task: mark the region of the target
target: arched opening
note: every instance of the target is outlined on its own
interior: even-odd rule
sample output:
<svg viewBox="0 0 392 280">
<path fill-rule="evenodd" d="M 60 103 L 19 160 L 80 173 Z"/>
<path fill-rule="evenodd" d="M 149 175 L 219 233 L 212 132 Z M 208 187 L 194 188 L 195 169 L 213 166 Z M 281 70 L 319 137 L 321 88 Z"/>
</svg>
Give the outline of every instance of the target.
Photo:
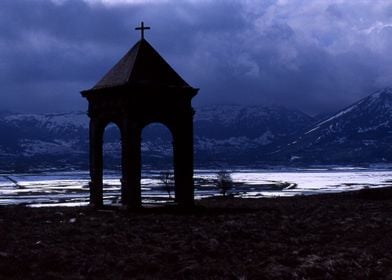
<svg viewBox="0 0 392 280">
<path fill-rule="evenodd" d="M 142 132 L 141 154 L 142 162 L 142 176 L 141 180 L 142 194 L 142 199 L 144 203 L 169 203 L 174 202 L 175 194 L 175 183 L 173 161 L 173 137 L 171 131 L 164 125 L 160 123 L 152 123 L 145 127 Z"/>
<path fill-rule="evenodd" d="M 121 197 L 120 193 L 121 183 L 121 133 L 119 127 L 113 123 L 109 123 L 105 128 L 103 138 L 103 200 L 104 204 L 116 204 L 120 203 Z"/>
</svg>

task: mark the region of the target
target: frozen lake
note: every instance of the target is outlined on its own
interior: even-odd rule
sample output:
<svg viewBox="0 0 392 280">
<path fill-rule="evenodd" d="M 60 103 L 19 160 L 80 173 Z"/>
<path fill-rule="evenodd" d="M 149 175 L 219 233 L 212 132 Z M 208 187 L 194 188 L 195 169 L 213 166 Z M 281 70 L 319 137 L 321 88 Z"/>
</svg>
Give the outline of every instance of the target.
<svg viewBox="0 0 392 280">
<path fill-rule="evenodd" d="M 235 186 L 230 193 L 237 197 L 255 198 L 264 197 L 307 195 L 358 190 L 364 188 L 375 188 L 392 186 L 392 169 L 334 168 L 269 170 L 234 170 L 230 172 Z M 87 186 L 89 181 L 88 172 L 49 172 L 51 173 L 27 174 L 0 174 L 0 205 L 29 205 L 34 207 L 51 206 L 76 206 L 88 204 L 89 190 Z M 171 201 L 159 178 L 159 171 L 149 171 L 142 174 L 142 189 L 143 203 L 154 203 Z M 197 199 L 213 196 L 220 195 L 214 184 L 217 170 L 195 170 L 195 195 Z M 113 173 L 107 173 L 104 178 L 104 198 L 105 204 L 119 204 L 120 192 L 120 175 Z"/>
</svg>

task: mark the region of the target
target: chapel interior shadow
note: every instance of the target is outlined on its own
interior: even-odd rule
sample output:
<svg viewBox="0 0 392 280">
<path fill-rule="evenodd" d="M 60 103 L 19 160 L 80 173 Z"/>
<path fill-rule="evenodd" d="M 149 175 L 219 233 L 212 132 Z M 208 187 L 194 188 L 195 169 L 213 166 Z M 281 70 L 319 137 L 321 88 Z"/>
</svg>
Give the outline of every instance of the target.
<svg viewBox="0 0 392 280">
<path fill-rule="evenodd" d="M 172 134 L 167 127 L 160 123 L 153 123 L 146 126 L 142 131 L 141 155 L 142 163 L 142 201 L 145 205 L 149 204 L 160 205 L 173 204 L 175 200 L 175 194 L 174 183 L 175 185 L 173 158 L 173 139 Z"/>
<path fill-rule="evenodd" d="M 121 200 L 120 188 L 121 184 L 121 133 L 119 127 L 113 123 L 109 123 L 105 128 L 103 138 L 103 203 L 105 204 L 116 205 L 120 204 Z"/>
</svg>

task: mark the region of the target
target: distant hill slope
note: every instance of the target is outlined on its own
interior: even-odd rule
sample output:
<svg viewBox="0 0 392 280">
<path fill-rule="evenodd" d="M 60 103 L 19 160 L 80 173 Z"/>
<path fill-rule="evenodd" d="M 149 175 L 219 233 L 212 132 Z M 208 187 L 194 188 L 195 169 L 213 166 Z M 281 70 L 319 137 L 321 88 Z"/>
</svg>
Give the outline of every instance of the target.
<svg viewBox="0 0 392 280">
<path fill-rule="evenodd" d="M 274 154 L 280 159 L 306 163 L 357 163 L 380 162 L 392 162 L 392 88 L 380 90 L 318 123 L 301 135 L 294 141 Z"/>
<path fill-rule="evenodd" d="M 198 109 L 195 116 L 195 159 L 205 163 L 224 162 L 253 165 L 260 160 L 265 161 L 264 157 L 260 155 L 270 152 L 287 143 L 314 123 L 314 119 L 300 111 L 288 109 L 280 106 L 265 106 L 213 105 L 215 106 L 203 107 Z"/>
<path fill-rule="evenodd" d="M 88 128 L 88 119 L 84 113 L 79 112 L 77 113 L 51 114 L 23 114 L 3 113 L 0 117 L 0 169 L 7 170 L 11 169 L 24 170 L 32 168 L 44 168 L 53 167 L 53 168 L 74 166 L 78 167 L 87 165 L 87 161 L 86 157 L 88 148 L 87 136 Z"/>
<path fill-rule="evenodd" d="M 298 164 L 302 165 L 315 164 L 354 164 L 382 162 L 392 162 L 392 89 L 386 88 L 367 97 L 339 112 L 317 123 L 313 118 L 299 111 L 277 106 L 260 106 L 216 105 L 197 108 L 194 121 L 195 141 L 195 166 L 216 167 L 223 165 L 255 167 L 267 164 L 279 164 L 283 165 Z M 24 170 L 34 168 L 88 168 L 88 116 L 81 112 L 59 114 L 24 114 L 0 113 L 0 170 Z M 171 166 L 171 135 L 165 127 L 152 124 L 143 131 L 142 155 L 144 164 L 153 167 Z M 111 168 L 120 165 L 120 132 L 113 126 L 109 126 L 105 132 L 104 150 L 106 167 Z"/>
<path fill-rule="evenodd" d="M 312 118 L 301 112 L 277 106 L 259 106 L 215 105 L 213 106 L 197 108 L 194 121 L 195 141 L 195 155 L 196 163 L 201 165 L 219 162 L 241 163 L 245 164 L 256 159 L 258 154 L 267 151 L 272 151 L 297 135 L 313 122 Z M 48 165 L 59 166 L 71 165 L 77 167 L 86 167 L 88 158 L 88 118 L 85 113 L 79 112 L 59 114 L 23 114 L 3 113 L 0 117 L 0 156 L 1 160 L 0 168 L 6 168 L 12 166 L 19 168 L 26 168 L 30 165 L 47 167 Z M 163 164 L 170 161 L 171 151 L 171 136 L 165 128 L 153 124 L 144 130 L 142 143 L 143 159 L 145 164 Z M 105 141 L 104 145 L 105 159 L 108 164 L 119 164 L 120 148 L 120 136 L 118 130 L 113 126 L 109 126 L 105 132 Z"/>
</svg>

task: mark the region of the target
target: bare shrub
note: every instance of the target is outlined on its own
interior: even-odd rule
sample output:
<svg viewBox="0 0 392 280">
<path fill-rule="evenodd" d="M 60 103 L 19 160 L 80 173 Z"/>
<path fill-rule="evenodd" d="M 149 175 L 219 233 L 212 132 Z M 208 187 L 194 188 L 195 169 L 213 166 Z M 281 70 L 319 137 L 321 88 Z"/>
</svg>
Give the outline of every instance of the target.
<svg viewBox="0 0 392 280">
<path fill-rule="evenodd" d="M 220 170 L 222 171 L 217 172 L 216 182 L 216 186 L 220 191 L 221 194 L 225 197 L 227 193 L 233 186 L 233 181 L 231 177 L 231 173 L 225 170 Z"/>
<path fill-rule="evenodd" d="M 162 183 L 166 192 L 168 193 L 170 199 L 172 198 L 171 194 L 174 187 L 174 176 L 173 172 L 169 171 L 170 170 L 160 171 L 159 179 Z"/>
</svg>

